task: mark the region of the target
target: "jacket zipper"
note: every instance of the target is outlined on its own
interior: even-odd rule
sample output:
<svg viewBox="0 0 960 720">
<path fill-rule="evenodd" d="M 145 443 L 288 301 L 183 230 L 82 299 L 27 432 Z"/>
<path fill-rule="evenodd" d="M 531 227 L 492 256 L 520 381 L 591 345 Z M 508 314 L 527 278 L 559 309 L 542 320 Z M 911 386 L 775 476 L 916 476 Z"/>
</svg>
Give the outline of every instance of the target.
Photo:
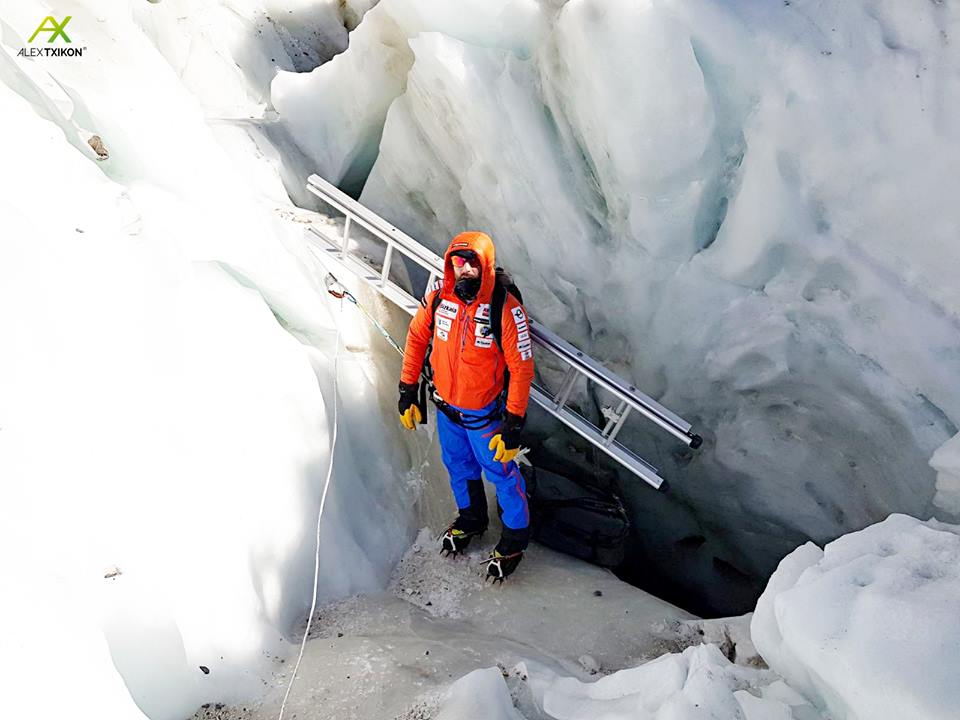
<svg viewBox="0 0 960 720">
<path fill-rule="evenodd" d="M 468 305 L 461 305 L 464 313 L 459 313 L 461 326 L 459 336 L 459 350 L 456 354 L 454 362 L 454 368 L 451 386 L 451 394 L 456 396 L 456 386 L 459 373 L 459 365 L 465 346 L 465 329 L 470 324 L 468 321 Z"/>
</svg>

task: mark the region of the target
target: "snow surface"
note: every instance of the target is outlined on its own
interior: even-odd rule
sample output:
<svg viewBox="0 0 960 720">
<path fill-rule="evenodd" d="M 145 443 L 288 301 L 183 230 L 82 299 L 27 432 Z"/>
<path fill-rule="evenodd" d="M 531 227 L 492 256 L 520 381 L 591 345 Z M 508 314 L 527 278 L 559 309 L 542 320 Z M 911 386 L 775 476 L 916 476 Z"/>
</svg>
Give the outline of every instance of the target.
<svg viewBox="0 0 960 720">
<path fill-rule="evenodd" d="M 960 76 L 958 5 L 912 0 L 729 2 L 718 0 L 505 0 L 449 4 L 420 0 L 382 0 L 352 35 L 349 50 L 308 74 L 279 73 L 270 95 L 292 137 L 323 176 L 350 190 L 399 227 L 438 250 L 465 226 L 490 231 L 536 317 L 695 423 L 707 442 L 696 457 L 639 423 L 620 436 L 657 464 L 671 481 L 672 492 L 661 496 L 641 488 L 627 500 L 646 547 L 635 575 L 648 576 L 651 564 L 676 583 L 675 596 L 716 597 L 716 607 L 746 611 L 781 556 L 809 538 L 822 543 L 898 512 L 956 520 L 957 504 L 940 500 L 928 459 L 960 426 L 960 352 L 956 179 L 960 173 Z M 580 397 L 584 413 L 604 402 Z"/>
<path fill-rule="evenodd" d="M 526 661 L 564 675 L 587 679 L 599 672 L 607 673 L 649 659 L 693 640 L 680 631 L 690 614 L 625 584 L 607 571 L 533 545 L 511 582 L 497 587 L 483 583 L 483 563 L 495 541 L 495 535 L 472 544 L 467 555 L 453 559 L 439 556 L 435 531 L 424 528 L 398 565 L 386 593 L 367 593 L 332 603 L 318 610 L 299 675 L 287 705 L 287 713 L 317 718 L 389 718 L 423 711 L 431 718 L 449 684 L 477 668 L 499 665 L 506 669 Z M 284 663 L 273 688 L 254 711 L 253 718 L 263 720 L 275 717 L 290 675 Z M 587 667 L 581 659 L 588 653 L 597 667 Z"/>
<path fill-rule="evenodd" d="M 887 520 L 829 543 L 822 551 L 811 543 L 798 548 L 781 562 L 759 601 L 751 625 L 752 638 L 766 662 L 792 685 L 836 718 L 851 720 L 878 720 L 910 718 L 933 720 L 956 718 L 960 702 L 960 575 L 960 527 L 932 521 L 923 522 L 903 515 L 892 515 Z"/>
<path fill-rule="evenodd" d="M 807 701 L 752 656 L 748 617 L 719 621 L 683 620 L 686 614 L 619 581 L 607 572 L 534 545 L 515 576 L 501 588 L 483 584 L 480 561 L 493 543 L 472 546 L 466 557 L 450 559 L 437 555 L 435 534 L 425 528 L 398 566 L 390 585 L 393 595 L 368 593 L 327 605 L 314 617 L 314 630 L 287 711 L 291 717 L 424 720 L 560 720 L 598 717 L 613 720 L 640 718 L 782 720 L 820 720 L 821 716 Z M 225 708 L 216 716 L 223 720 L 267 720 L 274 718 L 290 672 L 279 673 L 276 687 L 257 707 Z M 723 646 L 699 644 L 716 638 Z"/>
</svg>

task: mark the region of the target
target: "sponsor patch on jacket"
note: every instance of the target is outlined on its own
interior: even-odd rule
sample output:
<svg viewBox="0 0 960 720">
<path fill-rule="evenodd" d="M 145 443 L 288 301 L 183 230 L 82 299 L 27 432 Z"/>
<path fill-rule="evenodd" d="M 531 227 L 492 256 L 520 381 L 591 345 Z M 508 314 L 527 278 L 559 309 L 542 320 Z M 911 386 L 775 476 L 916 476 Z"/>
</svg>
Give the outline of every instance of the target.
<svg viewBox="0 0 960 720">
<path fill-rule="evenodd" d="M 442 300 L 438 306 L 437 311 L 437 315 L 440 315 L 452 318 L 456 317 L 459 308 L 456 304 L 446 300 Z"/>
<path fill-rule="evenodd" d="M 521 307 L 516 307 L 511 310 L 511 313 L 518 331 L 518 337 L 520 333 L 526 333 L 528 330 L 528 326 L 525 314 Z"/>
<path fill-rule="evenodd" d="M 490 303 L 479 304 L 475 314 L 475 319 L 477 322 L 484 321 L 484 320 L 489 321 L 490 317 Z"/>
<path fill-rule="evenodd" d="M 438 326 L 436 330 L 436 336 L 440 339 L 446 341 L 448 340 L 448 331 L 443 329 Z"/>
<path fill-rule="evenodd" d="M 483 348 L 489 348 L 492 346 L 493 338 L 489 337 L 475 337 L 475 346 Z"/>
<path fill-rule="evenodd" d="M 517 330 L 517 349 L 521 356 L 521 360 L 529 360 L 532 356 L 532 340 L 531 340 L 525 314 L 522 307 L 515 307 L 511 311 Z"/>
<path fill-rule="evenodd" d="M 492 328 L 488 325 L 484 324 L 475 324 L 475 337 L 486 337 L 490 336 L 492 332 Z"/>
<path fill-rule="evenodd" d="M 449 317 L 439 316 L 436 319 L 436 323 L 437 327 L 441 328 L 446 331 L 452 330 L 452 321 Z"/>
</svg>

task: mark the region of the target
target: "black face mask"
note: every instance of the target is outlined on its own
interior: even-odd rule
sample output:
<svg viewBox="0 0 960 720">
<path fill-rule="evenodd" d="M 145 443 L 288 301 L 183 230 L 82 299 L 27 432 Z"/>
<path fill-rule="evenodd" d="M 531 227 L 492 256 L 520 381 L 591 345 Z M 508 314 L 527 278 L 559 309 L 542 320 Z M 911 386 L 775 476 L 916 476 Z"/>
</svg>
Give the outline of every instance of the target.
<svg viewBox="0 0 960 720">
<path fill-rule="evenodd" d="M 454 288 L 455 295 L 464 302 L 468 303 L 475 299 L 480 288 L 481 284 L 481 277 L 474 278 L 462 278 L 456 281 Z"/>
</svg>

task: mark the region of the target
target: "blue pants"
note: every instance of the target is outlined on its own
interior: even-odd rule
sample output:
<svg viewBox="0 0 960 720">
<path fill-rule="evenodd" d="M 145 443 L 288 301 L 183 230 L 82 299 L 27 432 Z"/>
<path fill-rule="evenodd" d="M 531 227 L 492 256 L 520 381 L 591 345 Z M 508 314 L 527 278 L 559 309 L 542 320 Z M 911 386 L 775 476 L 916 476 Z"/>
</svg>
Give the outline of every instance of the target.
<svg viewBox="0 0 960 720">
<path fill-rule="evenodd" d="M 443 461 L 449 473 L 451 485 L 458 508 L 469 508 L 470 502 L 467 486 L 468 480 L 481 478 L 481 468 L 487 480 L 495 485 L 497 498 L 501 508 L 503 525 L 511 529 L 523 529 L 529 526 L 529 512 L 525 490 L 525 482 L 515 461 L 504 463 L 493 461 L 494 452 L 488 448 L 490 440 L 498 431 L 501 422 L 496 418 L 477 429 L 468 429 L 459 425 L 438 410 L 437 417 L 439 438 Z M 461 410 L 465 415 L 479 417 L 489 414 L 497 407 L 497 400 L 481 410 Z"/>
</svg>

